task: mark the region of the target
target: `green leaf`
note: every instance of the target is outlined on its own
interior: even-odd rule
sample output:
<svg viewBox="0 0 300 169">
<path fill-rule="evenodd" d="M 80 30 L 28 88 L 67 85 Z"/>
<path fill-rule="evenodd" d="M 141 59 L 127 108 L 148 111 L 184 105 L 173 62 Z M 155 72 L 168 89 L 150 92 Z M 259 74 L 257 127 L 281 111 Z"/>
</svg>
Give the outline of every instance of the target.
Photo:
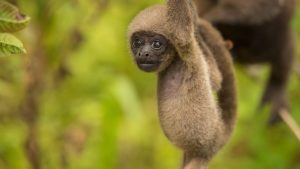
<svg viewBox="0 0 300 169">
<path fill-rule="evenodd" d="M 5 0 L 0 0 L 0 32 L 16 32 L 21 30 L 25 28 L 27 25 L 30 19 L 27 15 L 26 17 L 25 15 L 20 13 L 18 8 L 9 3 L 4 1 Z"/>
<path fill-rule="evenodd" d="M 19 54 L 23 54 L 27 52 L 26 51 L 21 41 L 14 36 L 8 33 L 0 33 L 0 56 L 7 56 Z"/>
</svg>

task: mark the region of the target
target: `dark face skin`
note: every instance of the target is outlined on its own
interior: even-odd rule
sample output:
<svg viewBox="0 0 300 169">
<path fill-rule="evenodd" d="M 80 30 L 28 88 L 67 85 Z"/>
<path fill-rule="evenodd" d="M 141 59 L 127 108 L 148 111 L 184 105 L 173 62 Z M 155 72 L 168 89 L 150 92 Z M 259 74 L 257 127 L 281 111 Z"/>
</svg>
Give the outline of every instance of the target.
<svg viewBox="0 0 300 169">
<path fill-rule="evenodd" d="M 159 71 L 165 64 L 169 59 L 167 54 L 167 50 L 168 50 L 170 45 L 169 44 L 168 40 L 163 36 L 159 34 L 151 32 L 137 32 L 132 35 L 131 40 L 131 49 L 134 55 L 134 58 L 139 68 L 144 71 L 147 72 Z"/>
</svg>

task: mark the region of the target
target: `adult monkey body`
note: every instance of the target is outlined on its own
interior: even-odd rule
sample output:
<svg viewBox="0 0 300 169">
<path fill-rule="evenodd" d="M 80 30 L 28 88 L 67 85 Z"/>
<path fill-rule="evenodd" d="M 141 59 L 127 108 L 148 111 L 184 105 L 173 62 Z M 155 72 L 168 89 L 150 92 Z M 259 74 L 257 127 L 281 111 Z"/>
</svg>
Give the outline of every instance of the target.
<svg viewBox="0 0 300 169">
<path fill-rule="evenodd" d="M 234 76 L 232 63 L 230 54 L 222 38 L 210 24 L 202 20 L 198 19 L 190 0 L 169 0 L 166 5 L 159 5 L 148 8 L 136 16 L 129 27 L 129 35 L 132 54 L 139 68 L 148 72 L 156 71 L 159 73 L 158 88 L 158 102 L 159 114 L 161 125 L 165 133 L 169 140 L 184 151 L 183 169 L 203 169 L 207 168 L 208 163 L 215 153 L 226 143 L 230 136 L 233 129 L 236 113 L 236 97 Z M 218 102 L 214 97 L 213 90 L 217 90 Z"/>
<path fill-rule="evenodd" d="M 283 110 L 288 110 L 288 101 L 286 97 L 286 88 L 295 54 L 293 34 L 289 24 L 295 10 L 295 0 L 193 0 L 197 3 L 199 15 L 212 22 L 220 31 L 224 37 L 224 38 L 232 40 L 234 44 L 233 52 L 234 60 L 242 64 L 261 63 L 269 63 L 271 66 L 271 74 L 264 93 L 261 100 L 261 106 L 267 103 L 270 103 L 271 107 L 270 123 L 278 121 L 279 119 L 278 113 Z"/>
</svg>

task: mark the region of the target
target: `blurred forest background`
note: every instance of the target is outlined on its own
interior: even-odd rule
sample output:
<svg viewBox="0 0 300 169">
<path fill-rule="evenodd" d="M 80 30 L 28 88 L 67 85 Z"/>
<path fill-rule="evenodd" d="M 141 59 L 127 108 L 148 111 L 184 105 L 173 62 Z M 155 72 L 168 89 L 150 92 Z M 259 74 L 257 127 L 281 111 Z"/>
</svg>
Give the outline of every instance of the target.
<svg viewBox="0 0 300 169">
<path fill-rule="evenodd" d="M 163 2 L 163 0 L 21 0 L 10 0 L 17 5 L 21 11 L 31 17 L 30 26 L 16 35 L 24 42 L 27 52 L 26 56 L 0 57 L 0 169 L 158 169 L 172 169 L 179 168 L 181 155 L 180 151 L 170 144 L 161 131 L 157 117 L 156 98 L 156 76 L 152 74 L 147 74 L 138 70 L 129 56 L 126 33 L 128 24 L 135 14 L 142 9 L 150 5 Z M 237 126 L 231 141 L 216 157 L 211 164 L 211 169 L 300 169 L 300 143 L 284 123 L 271 128 L 266 125 L 268 117 L 267 112 L 257 112 L 256 108 L 269 70 L 265 65 L 254 71 L 236 65 L 239 90 L 239 112 Z M 300 76 L 299 51 L 298 49 L 298 60 L 295 64 L 295 70 L 292 76 L 289 87 L 289 97 L 291 101 L 291 111 L 296 120 L 300 125 Z M 297 33 L 299 50 L 300 48 L 300 5 L 292 24 Z"/>
</svg>

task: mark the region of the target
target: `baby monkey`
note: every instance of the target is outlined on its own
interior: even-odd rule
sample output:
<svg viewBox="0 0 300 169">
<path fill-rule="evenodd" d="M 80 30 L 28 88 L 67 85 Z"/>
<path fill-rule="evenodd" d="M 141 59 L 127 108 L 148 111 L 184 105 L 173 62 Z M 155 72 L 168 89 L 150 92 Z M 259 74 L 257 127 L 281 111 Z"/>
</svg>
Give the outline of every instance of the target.
<svg viewBox="0 0 300 169">
<path fill-rule="evenodd" d="M 232 59 L 224 41 L 218 32 L 207 22 L 198 18 L 191 0 L 168 0 L 166 5 L 158 5 L 147 8 L 136 16 L 130 25 L 128 33 L 130 46 L 133 57 L 136 63 L 141 70 L 148 72 L 158 72 L 158 103 L 159 115 L 162 129 L 169 140 L 184 151 L 183 169 L 205 169 L 211 159 L 223 146 L 228 140 L 232 132 L 235 121 L 236 113 L 236 90 Z M 214 91 L 217 91 L 217 98 L 214 97 Z"/>
</svg>

